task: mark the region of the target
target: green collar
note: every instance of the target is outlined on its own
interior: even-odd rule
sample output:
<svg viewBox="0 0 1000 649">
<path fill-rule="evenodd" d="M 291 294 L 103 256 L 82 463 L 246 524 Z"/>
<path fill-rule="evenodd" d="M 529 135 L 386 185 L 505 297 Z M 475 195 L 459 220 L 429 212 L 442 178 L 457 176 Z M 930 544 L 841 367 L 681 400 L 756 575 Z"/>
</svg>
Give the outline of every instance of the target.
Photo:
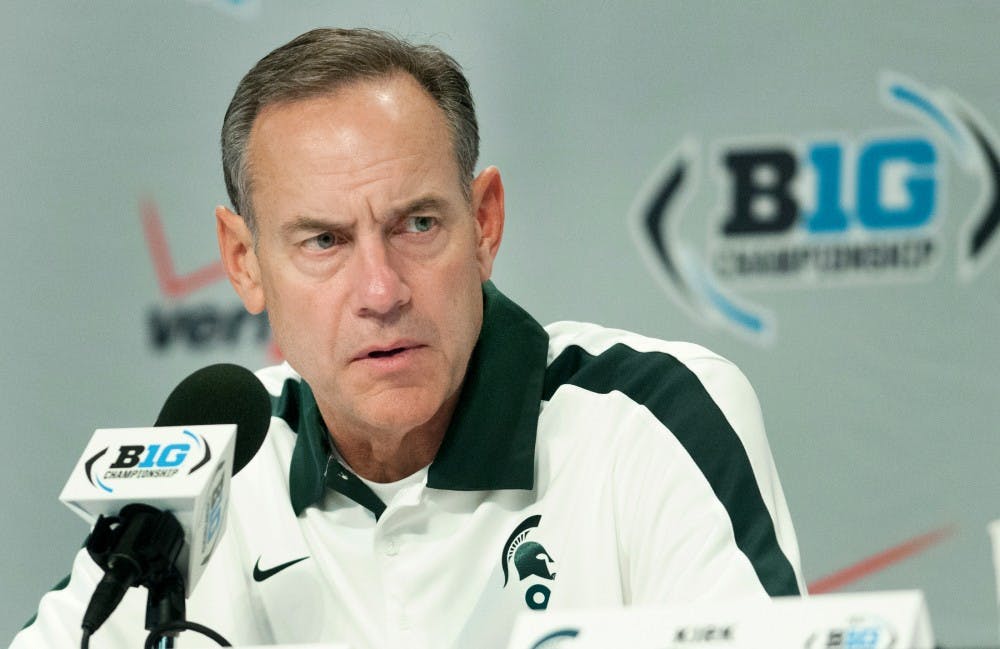
<svg viewBox="0 0 1000 649">
<path fill-rule="evenodd" d="M 532 317 L 496 289 L 490 281 L 483 285 L 484 307 L 483 326 L 469 362 L 461 396 L 440 449 L 429 468 L 427 484 L 431 488 L 464 491 L 507 489 L 532 489 L 534 484 L 534 448 L 548 347 L 548 334 Z M 380 515 L 384 506 L 365 485 L 330 457 L 329 437 L 310 388 L 305 382 L 289 379 L 279 397 L 273 397 L 273 415 L 285 420 L 298 435 L 292 454 L 289 485 L 292 508 L 297 515 L 321 499 L 326 486 L 339 491 Z"/>
</svg>

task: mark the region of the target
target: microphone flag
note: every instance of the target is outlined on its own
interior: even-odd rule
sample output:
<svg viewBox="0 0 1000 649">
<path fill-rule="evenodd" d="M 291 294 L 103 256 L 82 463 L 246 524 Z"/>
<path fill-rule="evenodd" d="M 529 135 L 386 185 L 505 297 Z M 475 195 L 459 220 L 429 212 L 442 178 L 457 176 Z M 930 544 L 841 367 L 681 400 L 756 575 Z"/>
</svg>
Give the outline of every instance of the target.
<svg viewBox="0 0 1000 649">
<path fill-rule="evenodd" d="M 190 596 L 225 528 L 237 428 L 235 424 L 97 429 L 71 473 L 59 499 L 91 525 L 101 516 L 116 516 L 127 504 L 142 503 L 172 513 L 183 529 L 184 543 L 177 561 L 177 568 L 184 577 L 186 596 Z"/>
</svg>

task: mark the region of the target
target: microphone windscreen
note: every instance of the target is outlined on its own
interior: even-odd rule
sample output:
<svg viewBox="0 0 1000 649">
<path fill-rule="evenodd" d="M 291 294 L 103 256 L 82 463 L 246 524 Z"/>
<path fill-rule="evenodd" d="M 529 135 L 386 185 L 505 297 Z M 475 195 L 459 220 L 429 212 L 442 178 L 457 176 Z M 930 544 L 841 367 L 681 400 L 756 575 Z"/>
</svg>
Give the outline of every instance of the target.
<svg viewBox="0 0 1000 649">
<path fill-rule="evenodd" d="M 256 376 L 246 368 L 232 364 L 216 364 L 199 369 L 183 380 L 168 396 L 155 423 L 156 427 L 233 424 L 237 425 L 233 470 L 234 475 L 252 459 L 262 444 L 269 426 L 271 411 L 269 394 Z"/>
</svg>

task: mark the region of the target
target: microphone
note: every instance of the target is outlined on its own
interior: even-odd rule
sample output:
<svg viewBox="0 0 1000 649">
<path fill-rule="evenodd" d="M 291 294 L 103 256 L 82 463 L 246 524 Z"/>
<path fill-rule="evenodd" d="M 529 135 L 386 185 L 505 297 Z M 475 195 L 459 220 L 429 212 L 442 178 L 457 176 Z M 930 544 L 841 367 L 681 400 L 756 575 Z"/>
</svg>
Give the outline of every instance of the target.
<svg viewBox="0 0 1000 649">
<path fill-rule="evenodd" d="M 153 428 L 98 429 L 93 435 L 60 495 L 60 500 L 94 526 L 86 544 L 89 554 L 105 571 L 82 622 L 86 635 L 97 630 L 120 602 L 129 586 L 146 585 L 150 593 L 146 624 L 148 629 L 175 618 L 183 619 L 184 597 L 191 593 L 224 530 L 231 476 L 243 468 L 261 447 L 270 422 L 270 397 L 254 373 L 237 365 L 221 364 L 200 369 L 185 379 L 169 394 Z"/>
<path fill-rule="evenodd" d="M 238 473 L 257 453 L 266 435 L 271 415 L 270 398 L 265 388 L 252 372 L 238 365 L 222 363 L 201 368 L 182 381 L 170 394 L 164 404 L 154 425 L 158 427 L 230 424 L 236 424 L 237 430 L 232 475 Z"/>
</svg>

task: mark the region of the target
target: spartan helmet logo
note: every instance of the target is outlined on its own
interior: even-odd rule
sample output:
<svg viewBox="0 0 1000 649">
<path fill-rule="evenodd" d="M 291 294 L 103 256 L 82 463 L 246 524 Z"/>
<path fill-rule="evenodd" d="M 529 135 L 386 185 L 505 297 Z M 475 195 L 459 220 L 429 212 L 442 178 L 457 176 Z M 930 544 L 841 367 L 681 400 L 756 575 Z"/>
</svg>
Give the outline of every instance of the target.
<svg viewBox="0 0 1000 649">
<path fill-rule="evenodd" d="M 521 581 L 529 576 L 534 575 L 551 580 L 556 576 L 549 571 L 549 564 L 554 562 L 542 545 L 533 541 L 526 541 L 514 549 L 514 563 Z"/>
<path fill-rule="evenodd" d="M 535 541 L 526 540 L 532 529 L 538 526 L 542 515 L 534 515 L 521 522 L 511 534 L 506 543 L 501 557 L 501 561 L 504 577 L 504 588 L 509 581 L 509 566 L 512 560 L 520 581 L 532 576 L 552 581 L 557 574 L 549 569 L 554 560 L 542 545 Z M 525 593 L 525 601 L 530 608 L 540 610 L 547 608 L 550 589 L 542 584 L 534 584 Z"/>
</svg>

